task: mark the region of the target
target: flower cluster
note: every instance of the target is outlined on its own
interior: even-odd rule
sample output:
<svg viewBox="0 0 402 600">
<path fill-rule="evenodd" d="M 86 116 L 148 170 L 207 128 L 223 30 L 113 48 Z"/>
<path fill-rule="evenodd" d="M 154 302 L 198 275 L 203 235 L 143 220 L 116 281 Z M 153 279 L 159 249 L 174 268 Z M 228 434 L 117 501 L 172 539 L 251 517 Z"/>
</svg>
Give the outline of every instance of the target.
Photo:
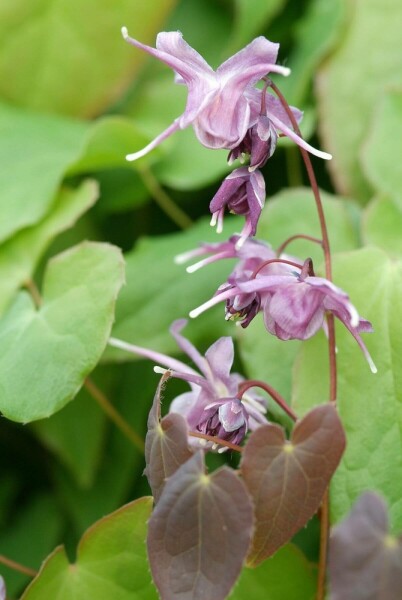
<svg viewBox="0 0 402 600">
<path fill-rule="evenodd" d="M 126 41 L 160 60 L 175 71 L 175 83 L 187 85 L 188 97 L 184 113 L 143 149 L 127 156 L 127 160 L 135 160 L 145 155 L 177 130 L 185 128 L 191 124 L 199 141 L 208 148 L 230 150 L 228 159 L 230 163 L 239 158 L 243 163 L 248 155 L 250 159 L 248 167 L 236 169 L 225 180 L 210 204 L 213 225 L 217 224 L 218 232 L 222 229 L 223 215 L 225 208 L 236 214 L 244 215 L 246 220 L 239 245 L 249 236 L 255 234 L 259 217 L 265 201 L 265 183 L 262 175 L 258 170 L 272 155 L 275 149 L 278 135 L 285 135 L 305 149 L 322 158 L 328 159 L 332 156 L 310 146 L 293 130 L 291 120 L 278 99 L 266 90 L 269 86 L 268 73 L 277 73 L 284 76 L 290 75 L 290 69 L 276 64 L 279 46 L 263 37 L 259 37 L 226 61 L 215 72 L 200 55 L 184 41 L 181 32 L 164 32 L 157 34 L 156 49 L 143 44 L 128 35 L 127 28 L 122 28 L 122 34 Z M 297 123 L 302 119 L 302 112 L 291 106 L 292 113 Z M 262 80 L 266 83 L 262 89 L 255 87 Z"/>
<path fill-rule="evenodd" d="M 186 270 L 192 272 L 213 262 L 228 258 L 237 258 L 237 265 L 212 298 L 189 314 L 193 317 L 224 300 L 226 319 L 235 320 L 244 328 L 261 312 L 267 331 L 281 340 L 307 340 L 322 328 L 327 332 L 327 315 L 331 314 L 343 323 L 359 344 L 373 372 L 377 370 L 360 335 L 372 331 L 371 323 L 360 317 L 346 293 L 329 280 L 315 275 L 311 259 L 302 260 L 276 252 L 268 245 L 253 239 L 265 201 L 265 182 L 261 169 L 274 153 L 279 135 L 288 136 L 304 150 L 328 160 L 331 156 L 310 146 L 298 134 L 298 125 L 303 115 L 297 108 L 288 106 L 268 77 L 270 73 L 289 75 L 289 69 L 276 64 L 279 46 L 260 36 L 213 71 L 199 54 L 185 42 L 180 32 L 163 32 L 158 35 L 155 49 L 130 38 L 125 27 L 122 35 L 129 43 L 155 57 L 173 69 L 176 83 L 187 86 L 188 96 L 184 113 L 143 149 L 127 156 L 130 161 L 143 156 L 177 130 L 192 125 L 199 141 L 206 147 L 227 149 L 229 165 L 238 159 L 242 165 L 235 169 L 226 177 L 210 203 L 211 224 L 222 232 L 225 210 L 245 217 L 245 223 L 241 233 L 222 243 L 207 244 L 177 257 L 178 264 L 194 258 L 200 259 Z M 243 396 L 238 390 L 242 380 L 239 375 L 230 373 L 233 360 L 233 343 L 231 338 L 221 338 L 202 356 L 180 332 L 186 321 L 180 320 L 172 324 L 171 331 L 180 349 L 190 357 L 198 371 L 173 358 L 112 339 L 111 344 L 148 357 L 172 371 L 172 375 L 189 383 L 191 390 L 173 400 L 170 410 L 185 415 L 190 431 L 239 444 L 248 432 L 266 422 L 266 405 L 260 397 L 248 390 Z M 321 222 L 324 248 L 324 226 Z M 324 252 L 329 256 L 329 244 Z"/>
<path fill-rule="evenodd" d="M 191 390 L 175 398 L 170 407 L 170 412 L 178 413 L 186 418 L 190 432 L 206 434 L 236 444 L 241 443 L 248 431 L 256 429 L 259 425 L 267 423 L 266 415 L 267 405 L 263 398 L 250 389 L 239 397 L 239 386 L 245 379 L 237 373 L 231 373 L 234 356 L 233 338 L 223 336 L 209 348 L 203 357 L 197 349 L 180 333 L 187 321 L 184 319 L 173 322 L 170 331 L 180 350 L 192 360 L 198 371 L 178 360 L 163 354 L 141 347 L 129 344 L 113 338 L 108 341 L 111 345 L 148 358 L 171 370 L 171 376 L 189 382 Z M 190 437 L 190 444 L 206 446 L 205 439 Z M 155 367 L 156 372 L 162 372 L 161 368 Z M 218 447 L 210 443 L 208 447 Z"/>
</svg>

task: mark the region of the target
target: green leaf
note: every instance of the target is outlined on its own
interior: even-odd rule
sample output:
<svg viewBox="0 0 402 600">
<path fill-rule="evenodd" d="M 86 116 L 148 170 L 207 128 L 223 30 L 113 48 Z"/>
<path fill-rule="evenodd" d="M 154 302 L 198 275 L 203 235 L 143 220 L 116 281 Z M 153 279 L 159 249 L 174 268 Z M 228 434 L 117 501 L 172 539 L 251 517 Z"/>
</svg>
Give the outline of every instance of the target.
<svg viewBox="0 0 402 600">
<path fill-rule="evenodd" d="M 38 569 L 44 557 L 53 549 L 61 534 L 62 522 L 58 506 L 52 497 L 45 495 L 41 495 L 31 499 L 27 505 L 21 507 L 15 519 L 10 522 L 8 528 L 2 531 L 0 537 L 0 554 L 4 554 L 9 558 L 33 569 Z M 29 582 L 30 578 L 1 564 L 1 573 L 6 581 L 8 594 L 12 597 L 19 595 L 21 588 Z"/>
<path fill-rule="evenodd" d="M 243 46 L 251 42 L 254 37 L 259 34 L 280 11 L 286 3 L 286 0 L 271 0 L 267 2 L 266 0 L 234 0 L 235 17 L 232 35 L 229 46 L 230 52 L 234 52 Z"/>
<path fill-rule="evenodd" d="M 131 35 L 145 43 L 153 44 L 155 35 L 174 4 L 174 0 L 154 0 L 150 3 L 125 0 L 116 0 L 112 3 L 108 0 L 60 1 L 44 0 L 4 0 L 2 8 L 3 17 L 0 22 L 0 94 L 9 101 L 36 109 L 78 116 L 90 116 L 101 111 L 117 98 L 146 59 L 146 55 L 129 47 L 122 39 L 120 31 L 122 25 L 127 25 Z"/>
<path fill-rule="evenodd" d="M 96 365 L 105 347 L 113 320 L 115 300 L 124 278 L 122 257 L 118 249 L 112 246 L 87 242 L 51 259 L 44 280 L 43 303 L 37 310 L 27 292 L 21 292 L 12 306 L 0 321 L 0 342 L 8 351 L 0 356 L 0 409 L 6 417 L 19 422 L 27 422 L 50 416 L 73 398 L 81 387 L 86 376 Z"/>
<path fill-rule="evenodd" d="M 286 398 L 290 398 L 291 386 L 291 370 L 301 342 L 295 340 L 283 342 L 267 332 L 260 317 L 258 315 L 247 329 L 235 328 L 240 351 L 247 373 L 251 378 L 260 379 L 268 382 Z M 283 191 L 267 201 L 259 223 L 258 236 L 269 240 L 277 248 L 286 238 L 299 233 L 320 237 L 320 230 L 312 192 L 308 188 Z M 353 223 L 356 206 L 342 198 L 323 193 L 323 203 L 329 229 L 329 234 L 333 251 L 356 248 L 358 244 L 358 236 Z M 316 270 L 323 261 L 322 251 L 318 245 L 302 240 L 296 240 L 289 245 L 286 252 L 303 260 L 309 256 L 313 258 Z"/>
<path fill-rule="evenodd" d="M 206 267 L 192 274 L 186 273 L 185 265 L 176 265 L 173 258 L 180 253 L 196 248 L 202 241 L 222 242 L 222 236 L 218 236 L 206 220 L 202 220 L 189 230 L 175 234 L 143 239 L 139 242 L 133 251 L 125 255 L 127 284 L 122 290 L 116 308 L 116 319 L 112 336 L 134 344 L 146 346 L 165 353 L 177 353 L 177 346 L 168 330 L 174 319 L 186 317 L 191 310 L 212 296 L 220 284 L 224 282 L 233 265 L 233 261 L 223 261 Z M 207 312 L 202 318 L 193 320 L 189 323 L 188 328 L 192 342 L 196 344 L 200 341 L 214 341 L 221 335 L 233 333 L 233 324 L 225 322 L 223 308 L 220 306 Z M 134 355 L 115 349 L 108 348 L 105 358 L 135 359 Z M 225 224 L 224 240 L 243 219 L 229 218 Z M 158 328 L 155 327 L 156 314 L 158 319 Z"/>
<path fill-rule="evenodd" d="M 87 600 L 91 598 L 102 600 L 157 600 L 157 595 L 148 570 L 145 543 L 147 523 L 152 507 L 152 498 L 143 498 L 127 505 L 100 520 L 85 532 L 77 548 L 77 558 L 73 565 L 69 563 L 63 547 L 57 548 L 47 559 L 38 575 L 22 596 L 21 600 L 41 600 L 48 598 L 54 600 Z"/>
<path fill-rule="evenodd" d="M 402 5 L 399 0 L 357 0 L 349 5 L 348 24 L 342 42 L 324 65 L 319 75 L 318 86 L 319 109 L 322 116 L 321 127 L 325 149 L 333 154 L 334 159 L 328 164 L 339 192 L 345 194 L 350 194 L 361 200 L 367 200 L 370 195 L 370 190 L 361 169 L 359 159 L 369 123 L 384 90 L 402 85 L 402 53 L 394 51 L 400 45 L 400 24 L 402 17 Z"/>
<path fill-rule="evenodd" d="M 338 408 L 347 436 L 347 445 L 345 453 L 331 486 L 331 500 L 332 520 L 337 521 L 347 514 L 357 497 L 365 490 L 380 490 L 389 503 L 391 523 L 394 531 L 402 530 L 402 452 L 400 430 L 402 422 L 402 380 L 401 355 L 402 328 L 400 316 L 402 309 L 402 280 L 401 263 L 388 258 L 383 252 L 375 248 L 365 248 L 361 250 L 334 257 L 334 282 L 348 292 L 360 315 L 372 321 L 374 334 L 363 334 L 364 340 L 378 369 L 378 374 L 372 374 L 354 339 L 342 324 L 337 327 L 337 360 L 339 372 L 338 389 Z M 299 415 L 313 406 L 328 399 L 328 358 L 327 343 L 322 333 L 303 343 L 294 374 L 294 408 Z"/>
<path fill-rule="evenodd" d="M 386 251 L 390 256 L 395 257 L 402 255 L 402 238 L 401 234 L 402 228 L 402 204 L 399 204 L 394 198 L 387 195 L 383 195 L 374 199 L 366 208 L 362 225 L 362 235 L 365 243 L 374 245 Z"/>
<path fill-rule="evenodd" d="M 402 211 L 402 175 L 399 158 L 402 154 L 402 92 L 394 90 L 386 93 L 381 99 L 373 120 L 373 126 L 363 148 L 362 165 L 366 177 L 377 190 L 397 199 Z"/>
<path fill-rule="evenodd" d="M 294 104 L 305 111 L 305 107 L 301 105 L 305 100 L 317 68 L 324 58 L 334 46 L 343 32 L 346 19 L 346 6 L 344 0 L 313 0 L 309 5 L 304 15 L 297 24 L 295 47 L 286 63 L 292 72 L 290 76 L 279 80 L 278 85 L 290 104 Z"/>
<path fill-rule="evenodd" d="M 102 459 L 96 472 L 95 480 L 85 489 L 77 483 L 76 477 L 71 477 L 71 472 L 57 465 L 53 470 L 57 493 L 61 496 L 75 527 L 80 533 L 93 522 L 112 511 L 133 497 L 131 491 L 135 485 L 136 495 L 140 495 L 142 487 L 146 482 L 143 472 L 145 464 L 143 456 L 122 433 L 114 425 L 108 427 L 108 434 L 105 441 Z M 91 375 L 91 379 L 102 391 L 120 414 L 141 437 L 145 440 L 147 417 L 156 388 L 158 379 L 148 362 L 142 361 L 123 365 L 102 365 Z M 92 427 L 84 432 L 85 437 L 91 435 Z M 78 403 L 77 397 L 71 405 Z M 149 488 L 144 493 L 149 494 Z"/>
<path fill-rule="evenodd" d="M 274 248 L 278 246 L 288 238 L 299 233 L 321 238 L 321 233 L 313 194 L 310 188 L 298 188 L 283 191 L 268 200 L 260 219 L 257 233 L 260 238 L 268 240 Z M 357 248 L 359 243 L 354 221 L 357 214 L 357 206 L 344 198 L 321 192 L 322 199 L 331 245 L 332 252 Z M 323 254 L 319 245 L 303 240 L 295 240 L 286 249 L 286 253 L 304 259 L 311 256 L 316 268 L 323 262 Z"/>
<path fill-rule="evenodd" d="M 112 116 L 97 120 L 88 133 L 80 156 L 77 161 L 72 164 L 68 170 L 68 175 L 74 175 L 91 171 L 96 171 L 108 168 L 123 167 L 132 168 L 130 164 L 126 160 L 125 156 L 132 151 L 133 147 L 141 146 L 145 146 L 148 142 L 147 138 L 139 132 L 133 123 L 126 118 L 118 116 Z"/>
<path fill-rule="evenodd" d="M 75 190 L 63 189 L 57 196 L 50 211 L 40 223 L 19 232 L 0 246 L 0 313 L 2 313 L 19 287 L 25 283 L 32 275 L 40 259 L 51 241 L 56 235 L 72 226 L 80 216 L 92 206 L 98 197 L 98 189 L 95 181 L 87 181 Z"/>
<path fill-rule="evenodd" d="M 238 583 L 229 597 L 229 600 L 272 600 L 311 600 L 315 599 L 316 581 L 315 569 L 306 559 L 300 550 L 291 543 L 280 550 L 272 557 L 254 569 L 244 568 Z"/>
<path fill-rule="evenodd" d="M 85 388 L 82 388 L 73 402 L 65 406 L 63 410 L 53 415 L 48 419 L 38 421 L 32 426 L 35 433 L 46 447 L 53 452 L 70 471 L 76 479 L 79 486 L 87 489 L 93 482 L 100 461 L 105 435 L 106 418 L 104 413 Z"/>
<path fill-rule="evenodd" d="M 54 116 L 37 114 L 0 104 L 0 160 L 2 167 L 0 174 L 0 241 L 7 239 L 20 229 L 37 223 L 49 211 L 59 185 L 67 168 L 80 154 L 82 145 L 88 130 L 88 124 Z"/>
</svg>

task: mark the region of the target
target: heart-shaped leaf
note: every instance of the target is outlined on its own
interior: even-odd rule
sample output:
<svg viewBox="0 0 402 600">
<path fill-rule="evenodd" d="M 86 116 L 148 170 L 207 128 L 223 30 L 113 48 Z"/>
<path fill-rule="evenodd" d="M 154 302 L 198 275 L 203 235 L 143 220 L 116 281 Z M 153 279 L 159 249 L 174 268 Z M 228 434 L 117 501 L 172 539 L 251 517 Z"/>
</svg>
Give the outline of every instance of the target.
<svg viewBox="0 0 402 600">
<path fill-rule="evenodd" d="M 148 571 L 145 545 L 146 525 L 152 506 L 152 498 L 147 497 L 134 501 L 100 520 L 84 533 L 77 550 L 77 559 L 73 565 L 69 563 L 63 546 L 57 548 L 44 563 L 38 575 L 24 593 L 21 600 L 69 600 L 73 599 L 78 600 L 157 600 L 157 595 Z"/>
<path fill-rule="evenodd" d="M 388 533 L 388 516 L 385 502 L 376 493 L 367 492 L 359 498 L 348 517 L 335 528 L 330 538 L 329 567 L 331 600 L 343 600 L 348 597 L 357 600 L 397 600 L 401 599 L 402 581 L 402 535 L 397 538 Z"/>
<path fill-rule="evenodd" d="M 149 522 L 148 545 L 149 559 L 154 580 L 163 600 L 224 600 L 230 591 L 241 571 L 242 565 L 247 553 L 252 533 L 253 519 L 251 501 L 243 483 L 230 468 L 224 467 L 216 471 L 210 476 L 205 473 L 203 452 L 199 452 L 181 466 L 167 482 L 160 499 Z"/>
<path fill-rule="evenodd" d="M 145 473 L 148 479 L 156 503 L 159 499 L 165 484 L 166 479 L 172 475 L 175 471 L 191 457 L 192 453 L 188 445 L 188 428 L 185 420 L 180 414 L 170 413 L 160 421 L 160 412 L 161 392 L 170 375 L 168 370 L 161 379 L 156 392 L 148 420 L 148 430 L 145 443 L 145 450 L 146 466 Z"/>
<path fill-rule="evenodd" d="M 329 403 L 315 408 L 296 424 L 290 442 L 286 440 L 283 429 L 276 425 L 268 425 L 259 428 L 251 435 L 242 455 L 241 470 L 246 486 L 254 500 L 255 506 L 256 528 L 248 561 L 251 566 L 255 566 L 271 555 L 294 535 L 299 529 L 305 525 L 318 509 L 324 493 L 339 462 L 345 446 L 344 432 L 335 407 Z"/>
<path fill-rule="evenodd" d="M 120 250 L 107 244 L 91 243 L 87 242 L 73 248 L 52 259 L 49 265 L 44 279 L 43 300 L 39 310 L 35 307 L 31 298 L 26 292 L 21 292 L 12 306 L 0 321 L 0 346 L 8 350 L 0 355 L 0 410 L 7 417 L 18 422 L 26 422 L 50 416 L 73 398 L 83 384 L 85 378 L 98 362 L 107 342 L 112 324 L 116 297 L 124 279 L 124 266 Z"/>
</svg>

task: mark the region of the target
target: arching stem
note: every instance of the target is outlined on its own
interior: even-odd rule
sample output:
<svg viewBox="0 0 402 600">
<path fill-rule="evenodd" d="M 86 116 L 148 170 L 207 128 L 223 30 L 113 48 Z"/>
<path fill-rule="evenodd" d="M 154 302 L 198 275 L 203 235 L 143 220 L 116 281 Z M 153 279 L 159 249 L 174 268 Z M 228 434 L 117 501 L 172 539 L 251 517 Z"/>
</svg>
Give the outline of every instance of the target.
<svg viewBox="0 0 402 600">
<path fill-rule="evenodd" d="M 314 196 L 321 229 L 323 251 L 324 253 L 326 279 L 332 282 L 332 271 L 330 245 L 327 227 L 322 203 L 318 186 L 310 157 L 307 151 L 300 147 L 299 148 L 304 161 L 311 186 Z M 324 600 L 325 594 L 325 588 L 327 557 L 327 551 L 329 531 L 329 494 L 327 490 L 322 503 L 321 512 L 320 543 L 320 551 L 318 575 L 317 590 L 316 600 Z M 329 396 L 330 402 L 336 402 L 337 392 L 337 377 L 334 317 L 332 313 L 327 315 L 328 333 L 329 361 L 330 383 Z M 297 135 L 302 136 L 296 120 L 288 103 L 276 85 L 271 81 L 271 86 L 281 103 L 288 116 Z"/>
<path fill-rule="evenodd" d="M 278 256 L 280 256 L 288 245 L 289 244 L 293 241 L 297 239 L 304 239 L 320 245 L 322 247 L 323 247 L 323 243 L 321 239 L 311 236 L 304 234 L 297 234 L 288 238 L 277 248 L 276 252 Z"/>
<path fill-rule="evenodd" d="M 252 387 L 258 387 L 262 389 L 268 393 L 273 399 L 290 417 L 293 421 L 297 421 L 297 416 L 294 412 L 288 405 L 282 396 L 273 388 L 269 385 L 262 381 L 256 380 L 249 380 L 240 384 L 238 390 L 237 398 L 242 399 L 242 397 L 247 390 Z"/>
</svg>

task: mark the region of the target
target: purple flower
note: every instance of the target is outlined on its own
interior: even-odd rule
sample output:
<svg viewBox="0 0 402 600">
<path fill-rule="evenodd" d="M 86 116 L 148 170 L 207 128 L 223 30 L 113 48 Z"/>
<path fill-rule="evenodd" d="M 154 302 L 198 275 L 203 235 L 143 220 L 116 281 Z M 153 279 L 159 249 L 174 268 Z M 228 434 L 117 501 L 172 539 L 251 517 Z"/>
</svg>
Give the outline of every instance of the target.
<svg viewBox="0 0 402 600">
<path fill-rule="evenodd" d="M 255 314 L 257 304 L 263 313 L 265 326 L 269 332 L 282 340 L 298 339 L 305 340 L 311 337 L 322 327 L 326 329 L 325 314 L 330 312 L 344 324 L 359 344 L 373 373 L 377 371 L 372 359 L 359 333 L 373 331 L 371 323 L 359 317 L 357 310 L 351 303 L 347 294 L 325 278 L 309 275 L 309 258 L 300 269 L 289 266 L 287 273 L 278 274 L 274 273 L 267 274 L 266 270 L 270 265 L 251 278 L 239 277 L 233 279 L 211 299 L 190 313 L 190 316 L 195 317 L 205 310 L 221 301 L 226 301 L 226 310 L 241 299 L 250 303 L 242 309 L 246 316 L 245 326 Z"/>
<path fill-rule="evenodd" d="M 6 600 L 6 589 L 4 580 L 2 576 L 0 576 L 0 600 Z"/>
<path fill-rule="evenodd" d="M 244 380 L 239 374 L 230 372 L 233 363 L 234 351 L 232 337 L 223 337 L 216 341 L 206 352 L 204 357 L 180 332 L 188 321 L 182 319 L 174 322 L 170 330 L 179 347 L 192 361 L 197 367 L 198 371 L 180 361 L 168 356 L 112 338 L 108 341 L 111 345 L 147 357 L 172 371 L 172 376 L 188 382 L 192 390 L 176 397 L 171 404 L 170 411 L 181 414 L 187 421 L 190 431 L 211 435 L 237 444 L 241 442 L 249 429 L 254 430 L 260 425 L 268 422 L 265 415 L 267 409 L 265 400 L 249 389 L 240 401 L 236 396 L 239 386 Z M 205 445 L 197 438 L 189 437 L 192 445 Z M 158 366 L 156 372 L 162 371 Z"/>
<path fill-rule="evenodd" d="M 243 167 L 233 171 L 230 175 L 225 178 L 220 188 L 213 198 L 210 204 L 210 210 L 212 214 L 211 226 L 217 224 L 217 232 L 221 233 L 225 207 L 234 214 L 243 215 L 247 218 L 239 240 L 236 242 L 239 248 L 250 235 L 255 235 L 258 222 L 261 212 L 265 202 L 265 182 L 261 173 L 257 170 L 250 173 L 249 168 Z"/>
<path fill-rule="evenodd" d="M 305 149 L 323 158 L 332 158 L 327 154 L 316 150 L 296 135 L 276 98 L 264 91 L 254 88 L 255 84 L 271 72 L 289 76 L 290 70 L 275 64 L 280 44 L 273 43 L 262 37 L 258 37 L 243 49 L 227 60 L 214 71 L 200 55 L 184 41 L 180 32 L 164 32 L 157 34 L 156 49 L 141 43 L 129 36 L 126 28 L 122 28 L 122 33 L 125 40 L 136 47 L 145 51 L 165 63 L 174 70 L 176 83 L 187 85 L 188 95 L 185 111 L 170 126 L 143 149 L 127 156 L 127 160 L 135 160 L 145 155 L 178 129 L 183 129 L 191 124 L 199 141 L 206 147 L 215 149 L 220 148 L 235 149 L 242 143 L 249 129 L 256 125 L 261 114 L 261 106 L 266 106 L 266 114 L 275 129 L 288 136 Z"/>
</svg>

